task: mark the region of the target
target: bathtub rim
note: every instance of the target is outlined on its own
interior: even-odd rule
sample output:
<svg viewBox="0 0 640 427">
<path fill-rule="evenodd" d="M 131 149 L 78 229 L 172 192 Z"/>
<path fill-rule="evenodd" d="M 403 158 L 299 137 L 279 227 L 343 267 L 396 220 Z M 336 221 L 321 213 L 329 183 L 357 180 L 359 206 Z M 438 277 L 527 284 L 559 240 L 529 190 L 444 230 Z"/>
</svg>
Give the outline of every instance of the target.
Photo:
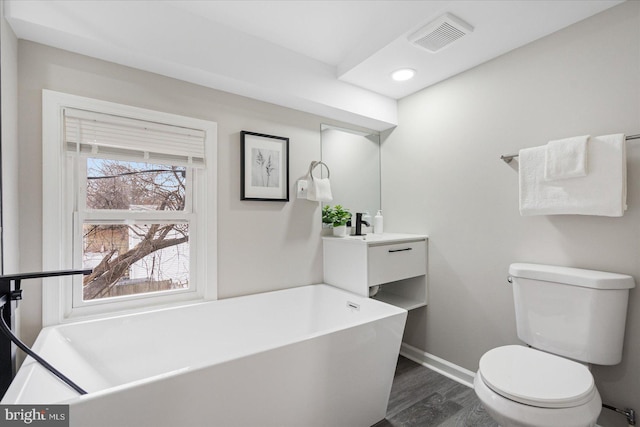
<svg viewBox="0 0 640 427">
<path fill-rule="evenodd" d="M 311 287 L 327 287 L 338 292 L 347 294 L 355 298 L 361 298 L 365 300 L 372 301 L 403 311 L 407 311 L 406 309 L 372 298 L 363 296 L 324 282 L 316 283 L 266 291 L 215 299 L 199 299 L 162 304 L 115 311 L 104 313 L 75 317 L 70 317 L 59 323 L 42 327 L 39 333 L 46 329 L 53 328 L 64 327 L 79 324 L 85 324 L 126 317 L 135 317 L 141 315 L 145 315 L 162 311 L 168 311 L 184 309 L 233 299 L 233 300 L 249 298 L 280 292 L 293 291 L 299 289 Z"/>
</svg>

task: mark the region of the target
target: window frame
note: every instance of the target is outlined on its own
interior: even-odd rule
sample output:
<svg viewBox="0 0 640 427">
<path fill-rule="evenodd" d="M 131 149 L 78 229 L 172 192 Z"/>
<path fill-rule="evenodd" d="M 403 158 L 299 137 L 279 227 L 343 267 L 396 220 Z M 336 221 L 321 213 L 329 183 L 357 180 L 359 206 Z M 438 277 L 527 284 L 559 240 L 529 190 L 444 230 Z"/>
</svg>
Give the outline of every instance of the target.
<svg viewBox="0 0 640 427">
<path fill-rule="evenodd" d="M 190 167 L 186 167 L 185 192 L 185 206 L 183 211 L 133 211 L 117 209 L 91 209 L 87 207 L 87 160 L 94 157 L 86 154 L 79 155 L 67 152 L 67 162 L 73 162 L 77 170 L 74 176 L 67 182 L 68 194 L 75 195 L 75 201 L 73 227 L 74 232 L 80 232 L 85 224 L 110 224 L 117 225 L 170 223 L 177 222 L 189 224 L 189 286 L 184 289 L 169 290 L 156 293 L 142 293 L 116 297 L 99 298 L 91 300 L 83 300 L 83 290 L 82 277 L 77 276 L 73 278 L 72 295 L 72 302 L 68 309 L 81 309 L 85 307 L 102 304 L 122 303 L 128 300 L 167 296 L 180 293 L 195 293 L 202 296 L 202 289 L 195 286 L 202 275 L 198 270 L 199 264 L 196 250 L 199 241 L 197 216 L 193 209 L 194 203 L 194 189 L 195 183 L 201 180 L 201 171 Z M 73 262 L 75 266 L 82 267 L 83 245 L 83 233 L 74 233 L 73 242 Z M 124 157 L 112 160 L 128 161 Z M 142 163 L 137 158 L 131 162 Z M 112 159 L 106 155 L 105 159 Z"/>
<path fill-rule="evenodd" d="M 192 203 L 189 222 L 190 263 L 196 269 L 190 271 L 190 281 L 195 282 L 192 290 L 186 291 L 151 293 L 105 299 L 101 301 L 89 301 L 74 308 L 72 287 L 81 285 L 82 276 L 43 279 L 43 325 L 47 326 L 97 316 L 105 316 L 124 311 L 144 311 L 162 306 L 191 303 L 217 299 L 217 182 L 216 178 L 217 158 L 217 124 L 214 122 L 47 90 L 43 90 L 42 96 L 43 110 L 43 172 L 43 241 L 42 266 L 44 271 L 77 268 L 78 256 L 74 252 L 74 230 L 82 226 L 82 215 L 74 214 L 74 197 L 87 189 L 69 187 L 77 173 L 74 164 L 83 162 L 68 161 L 70 157 L 64 142 L 64 108 L 81 109 L 177 126 L 194 128 L 205 132 L 205 168 L 187 168 L 192 176 Z M 190 239 L 197 234 L 198 238 Z"/>
</svg>

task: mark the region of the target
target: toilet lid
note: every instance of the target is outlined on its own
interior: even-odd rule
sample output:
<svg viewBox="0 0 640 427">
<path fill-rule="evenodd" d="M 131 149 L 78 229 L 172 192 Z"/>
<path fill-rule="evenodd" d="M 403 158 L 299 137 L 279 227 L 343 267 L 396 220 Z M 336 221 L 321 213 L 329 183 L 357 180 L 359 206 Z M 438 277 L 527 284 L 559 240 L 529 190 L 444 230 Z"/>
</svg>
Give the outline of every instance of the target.
<svg viewBox="0 0 640 427">
<path fill-rule="evenodd" d="M 588 402 L 595 393 L 595 387 L 592 375 L 585 366 L 573 361 L 537 350 L 518 345 L 511 345 L 492 349 L 483 355 L 479 364 L 479 372 L 486 385 L 495 392 L 511 400 L 532 406 L 550 408 L 560 408 L 578 406 Z"/>
</svg>

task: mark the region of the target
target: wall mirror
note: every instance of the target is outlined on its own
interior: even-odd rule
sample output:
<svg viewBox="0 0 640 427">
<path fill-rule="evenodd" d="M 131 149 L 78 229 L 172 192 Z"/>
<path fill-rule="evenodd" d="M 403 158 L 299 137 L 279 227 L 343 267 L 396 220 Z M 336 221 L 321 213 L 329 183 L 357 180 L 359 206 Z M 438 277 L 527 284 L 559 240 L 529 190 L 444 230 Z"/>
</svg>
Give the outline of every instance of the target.
<svg viewBox="0 0 640 427">
<path fill-rule="evenodd" d="M 358 212 L 369 212 L 372 218 L 381 207 L 380 141 L 380 133 L 368 133 L 322 124 L 321 129 L 321 151 L 322 161 L 326 163 L 330 169 L 330 178 L 333 200 L 330 205 L 340 204 L 354 214 Z M 323 167 L 322 177 L 327 177 Z"/>
</svg>

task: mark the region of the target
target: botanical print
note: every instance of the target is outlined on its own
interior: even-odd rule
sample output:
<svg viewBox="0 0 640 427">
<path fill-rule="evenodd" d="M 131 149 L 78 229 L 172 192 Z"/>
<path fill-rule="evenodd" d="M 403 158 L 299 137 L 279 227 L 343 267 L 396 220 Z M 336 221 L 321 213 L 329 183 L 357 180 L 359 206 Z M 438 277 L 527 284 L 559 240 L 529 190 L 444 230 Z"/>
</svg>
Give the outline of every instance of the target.
<svg viewBox="0 0 640 427">
<path fill-rule="evenodd" d="M 241 200 L 285 201 L 289 201 L 288 156 L 288 138 L 259 134 L 246 131 L 241 131 Z"/>
<path fill-rule="evenodd" d="M 280 159 L 279 152 L 275 150 L 252 148 L 252 155 L 251 185 L 258 187 L 279 187 L 280 165 Z"/>
</svg>

